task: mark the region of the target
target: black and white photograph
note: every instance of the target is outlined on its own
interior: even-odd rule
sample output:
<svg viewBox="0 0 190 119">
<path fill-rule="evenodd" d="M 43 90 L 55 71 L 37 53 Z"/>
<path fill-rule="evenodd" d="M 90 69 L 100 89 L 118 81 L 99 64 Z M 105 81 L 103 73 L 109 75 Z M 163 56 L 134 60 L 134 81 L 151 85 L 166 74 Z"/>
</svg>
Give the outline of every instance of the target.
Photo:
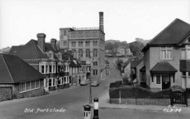
<svg viewBox="0 0 190 119">
<path fill-rule="evenodd" d="M 190 119 L 190 0 L 0 0 L 0 119 Z"/>
</svg>

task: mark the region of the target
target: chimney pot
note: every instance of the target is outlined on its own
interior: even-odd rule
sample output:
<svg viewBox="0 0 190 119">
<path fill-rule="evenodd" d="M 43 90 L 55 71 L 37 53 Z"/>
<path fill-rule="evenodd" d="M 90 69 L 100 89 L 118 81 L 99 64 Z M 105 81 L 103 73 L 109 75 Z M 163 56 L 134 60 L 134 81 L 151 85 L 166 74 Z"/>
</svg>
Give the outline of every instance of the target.
<svg viewBox="0 0 190 119">
<path fill-rule="evenodd" d="M 45 41 L 46 35 L 43 33 L 38 33 L 37 36 L 38 41 L 38 45 L 43 52 L 45 52 Z"/>
<path fill-rule="evenodd" d="M 56 46 L 57 40 L 54 38 L 52 38 L 51 41 L 51 45 L 55 51 L 57 49 Z"/>
</svg>

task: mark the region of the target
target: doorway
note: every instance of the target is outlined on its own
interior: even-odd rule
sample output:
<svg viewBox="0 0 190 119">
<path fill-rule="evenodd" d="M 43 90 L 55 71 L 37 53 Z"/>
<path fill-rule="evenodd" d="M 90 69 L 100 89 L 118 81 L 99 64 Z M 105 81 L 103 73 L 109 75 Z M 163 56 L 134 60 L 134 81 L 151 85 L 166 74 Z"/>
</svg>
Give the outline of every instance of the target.
<svg viewBox="0 0 190 119">
<path fill-rule="evenodd" d="M 162 89 L 166 89 L 170 88 L 171 84 L 170 77 L 170 75 L 165 75 L 167 74 L 163 75 L 162 76 Z"/>
</svg>

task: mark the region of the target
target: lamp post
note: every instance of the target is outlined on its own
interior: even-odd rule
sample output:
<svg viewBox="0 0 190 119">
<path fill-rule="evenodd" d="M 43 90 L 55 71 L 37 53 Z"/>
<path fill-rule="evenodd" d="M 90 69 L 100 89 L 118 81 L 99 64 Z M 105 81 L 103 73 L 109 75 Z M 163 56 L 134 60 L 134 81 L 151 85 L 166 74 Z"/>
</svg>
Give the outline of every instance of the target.
<svg viewBox="0 0 190 119">
<path fill-rule="evenodd" d="M 92 102 L 92 93 L 91 82 L 91 62 L 88 63 L 90 66 L 88 66 L 88 72 L 89 86 L 89 104 L 93 103 Z"/>
</svg>

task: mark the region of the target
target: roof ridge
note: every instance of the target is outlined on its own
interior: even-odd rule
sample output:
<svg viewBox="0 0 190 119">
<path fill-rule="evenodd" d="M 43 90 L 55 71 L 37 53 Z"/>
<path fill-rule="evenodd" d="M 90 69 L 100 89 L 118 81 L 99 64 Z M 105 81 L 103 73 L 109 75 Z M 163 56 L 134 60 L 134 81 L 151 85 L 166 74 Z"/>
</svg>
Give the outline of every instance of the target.
<svg viewBox="0 0 190 119">
<path fill-rule="evenodd" d="M 13 77 L 9 69 L 9 65 L 8 67 L 6 60 L 5 61 L 4 56 L 6 54 L 2 54 L 2 56 L 3 58 L 2 58 L 6 66 L 8 73 L 9 73 L 12 80 L 12 82 L 14 82 Z"/>
</svg>

